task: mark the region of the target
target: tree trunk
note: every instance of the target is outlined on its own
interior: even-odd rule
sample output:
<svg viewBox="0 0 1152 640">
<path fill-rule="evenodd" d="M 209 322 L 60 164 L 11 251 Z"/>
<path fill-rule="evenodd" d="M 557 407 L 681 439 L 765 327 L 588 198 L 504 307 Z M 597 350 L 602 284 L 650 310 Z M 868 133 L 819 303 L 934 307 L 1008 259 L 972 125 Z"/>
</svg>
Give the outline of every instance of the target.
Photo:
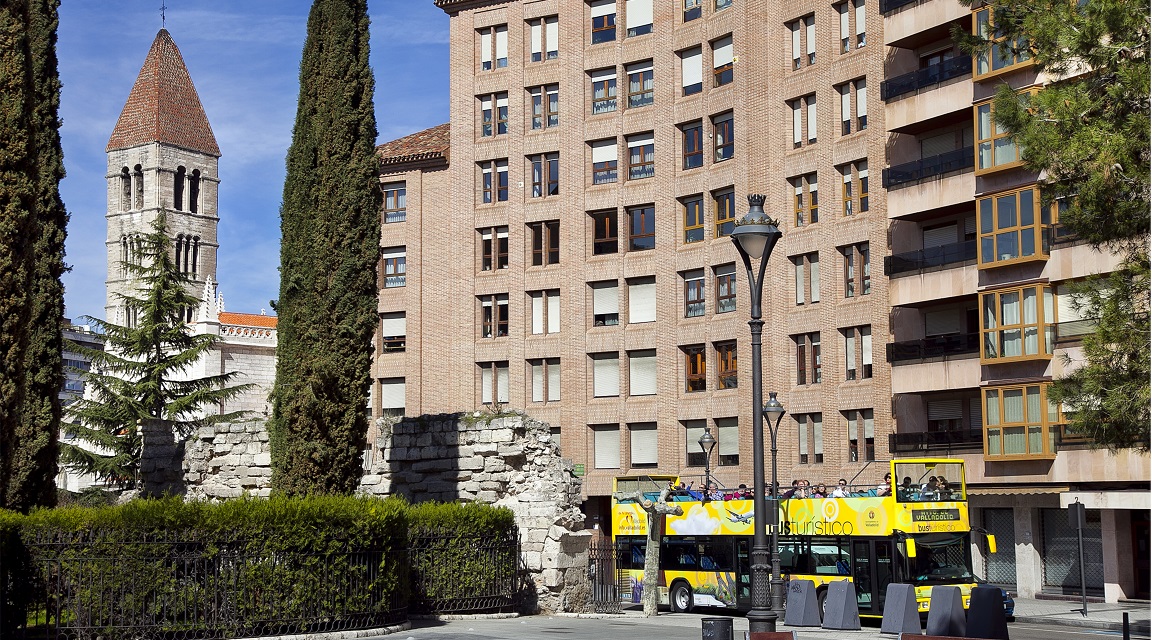
<svg viewBox="0 0 1152 640">
<path fill-rule="evenodd" d="M 658 591 L 660 556 L 660 546 L 665 515 L 682 515 L 684 510 L 678 505 L 670 505 L 667 501 L 668 489 L 664 488 L 656 502 L 645 498 L 642 492 L 622 493 L 615 496 L 617 501 L 628 499 L 635 500 L 648 515 L 648 528 L 643 579 L 642 599 L 644 616 L 649 617 L 658 616 Z"/>
</svg>

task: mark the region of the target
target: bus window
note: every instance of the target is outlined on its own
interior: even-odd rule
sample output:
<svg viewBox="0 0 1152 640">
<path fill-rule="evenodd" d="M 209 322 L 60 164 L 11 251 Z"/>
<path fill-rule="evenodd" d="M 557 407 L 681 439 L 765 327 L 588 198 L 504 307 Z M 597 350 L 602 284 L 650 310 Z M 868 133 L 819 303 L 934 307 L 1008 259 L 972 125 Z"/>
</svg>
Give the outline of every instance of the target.
<svg viewBox="0 0 1152 640">
<path fill-rule="evenodd" d="M 912 564 L 912 574 L 914 582 L 919 585 L 940 584 L 954 584 L 976 581 L 970 570 L 971 564 L 970 549 L 967 535 L 962 533 L 936 533 L 916 536 L 917 557 L 909 560 Z"/>
<path fill-rule="evenodd" d="M 699 562 L 697 552 L 697 546 L 694 541 L 674 541 L 668 542 L 667 539 L 661 551 L 660 563 L 663 570 L 689 571 L 699 571 Z"/>
<path fill-rule="evenodd" d="M 616 541 L 617 557 L 617 569 L 621 570 L 636 569 L 644 570 L 646 542 L 643 538 L 622 537 L 618 537 Z"/>
<path fill-rule="evenodd" d="M 732 540 L 728 538 L 712 538 L 698 544 L 698 551 L 700 562 L 700 569 L 707 571 L 719 571 L 726 572 L 735 570 L 732 554 Z"/>
<path fill-rule="evenodd" d="M 850 575 L 850 567 L 848 559 L 847 538 L 829 538 L 825 539 L 813 539 L 812 552 L 815 562 L 814 573 L 825 575 Z"/>
<path fill-rule="evenodd" d="M 800 538 L 780 542 L 779 551 L 782 572 L 788 574 L 808 574 L 812 573 L 811 543 Z"/>
</svg>

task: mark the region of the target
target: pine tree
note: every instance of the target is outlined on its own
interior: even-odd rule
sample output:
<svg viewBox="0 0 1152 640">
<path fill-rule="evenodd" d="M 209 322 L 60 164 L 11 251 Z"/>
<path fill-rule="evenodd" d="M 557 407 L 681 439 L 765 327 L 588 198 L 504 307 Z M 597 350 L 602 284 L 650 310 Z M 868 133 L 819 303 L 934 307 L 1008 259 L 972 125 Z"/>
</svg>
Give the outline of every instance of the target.
<svg viewBox="0 0 1152 640">
<path fill-rule="evenodd" d="M 374 145 L 377 133 L 373 105 L 373 78 L 369 64 L 369 23 L 366 0 L 315 0 L 311 9 L 300 71 L 300 93 L 292 144 L 287 155 L 287 170 L 281 214 L 281 282 L 278 302 L 278 350 L 273 415 L 269 427 L 274 491 L 293 494 L 354 492 L 361 475 L 361 455 L 366 443 L 367 421 L 364 410 L 369 388 L 373 332 L 376 321 L 376 266 L 379 254 L 381 196 Z"/>
<path fill-rule="evenodd" d="M 139 260 L 122 263 L 124 271 L 139 282 L 137 295 L 118 295 L 128 317 L 138 318 L 132 327 L 87 317 L 105 335 L 105 350 L 89 349 L 76 344 L 71 347 L 91 359 L 92 367 L 85 377 L 86 397 L 70 405 L 66 412 L 80 423 L 67 428 L 85 447 L 61 443 L 61 462 L 77 472 L 90 473 L 126 488 L 136 487 L 143 445 L 138 426 L 145 420 L 160 419 L 185 436 L 199 426 L 241 419 L 243 411 L 203 416 L 204 410 L 235 397 L 252 385 L 228 385 L 237 376 L 235 372 L 189 379 L 185 372 L 214 348 L 216 336 L 191 334 L 185 320 L 187 308 L 195 308 L 201 300 L 189 292 L 191 278 L 180 270 L 173 260 L 171 239 L 167 235 L 166 217 L 162 211 L 152 223 L 152 231 L 140 238 Z"/>
<path fill-rule="evenodd" d="M 55 50 L 58 0 L 36 0 L 30 7 L 29 39 L 34 101 L 31 119 L 36 167 L 35 236 L 30 274 L 28 342 L 24 357 L 25 375 L 21 421 L 15 425 L 10 471 L 3 501 L 9 508 L 25 511 L 34 506 L 53 506 L 56 500 L 57 444 L 61 418 L 60 390 L 64 381 L 62 357 L 63 338 L 64 292 L 61 276 L 65 270 L 64 247 L 68 216 L 59 192 L 59 184 L 64 175 L 63 158 L 59 130 L 60 83 Z"/>
<path fill-rule="evenodd" d="M 1149 149 L 1150 115 L 1149 3 L 1145 0 L 1092 0 L 1084 3 L 1061 0 L 991 0 L 993 33 L 972 35 L 954 33 L 967 51 L 998 56 L 997 50 L 1031 59 L 1037 70 L 1057 79 L 1033 93 L 1018 94 L 1006 84 L 999 89 L 993 107 L 996 121 L 1021 148 L 1025 166 L 1045 176 L 1039 185 L 1043 206 L 1060 201 L 1059 224 L 1098 250 L 1116 251 L 1123 260 L 1116 272 L 1095 277 L 1077 287 L 1073 302 L 1082 317 L 1096 320 L 1096 331 L 1084 339 L 1082 366 L 1054 382 L 1048 398 L 1063 405 L 1070 429 L 1112 449 L 1131 448 L 1149 451 L 1152 397 L 1150 393 L 1149 260 L 1151 154 Z"/>
</svg>

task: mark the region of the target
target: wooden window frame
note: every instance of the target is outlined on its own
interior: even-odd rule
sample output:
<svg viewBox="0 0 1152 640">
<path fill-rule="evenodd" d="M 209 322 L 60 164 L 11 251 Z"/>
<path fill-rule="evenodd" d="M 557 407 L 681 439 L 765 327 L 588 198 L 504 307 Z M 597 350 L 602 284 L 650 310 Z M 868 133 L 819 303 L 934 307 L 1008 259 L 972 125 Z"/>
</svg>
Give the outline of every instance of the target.
<svg viewBox="0 0 1152 640">
<path fill-rule="evenodd" d="M 395 186 L 385 185 L 383 192 L 382 222 L 385 224 L 392 224 L 406 221 L 406 184 L 402 183 L 395 183 L 402 186 Z M 401 197 L 405 200 L 403 205 L 398 204 Z"/>
<path fill-rule="evenodd" d="M 704 345 L 690 345 L 682 348 L 685 358 L 685 393 L 705 392 L 707 388 L 707 365 Z"/>
<path fill-rule="evenodd" d="M 647 70 L 629 71 L 628 67 L 646 64 L 643 62 L 634 63 L 626 66 L 625 71 L 627 86 L 627 108 L 632 109 L 652 105 L 654 101 L 654 70 L 652 61 L 647 61 Z M 638 89 L 633 91 L 633 76 L 639 76 Z M 646 83 L 651 88 L 645 89 Z"/>
<path fill-rule="evenodd" d="M 483 161 L 479 163 L 481 174 L 481 200 L 483 204 L 494 204 L 508 201 L 508 164 L 506 158 Z"/>
<path fill-rule="evenodd" d="M 820 332 L 809 332 L 790 336 L 796 348 L 796 386 L 804 386 L 822 383 L 822 356 L 820 336 Z"/>
<path fill-rule="evenodd" d="M 738 389 L 738 374 L 737 341 L 714 343 L 717 360 L 717 390 Z"/>
<path fill-rule="evenodd" d="M 618 106 L 617 99 L 618 79 L 615 75 L 610 79 L 597 81 L 591 80 L 591 84 L 592 92 L 591 97 L 592 105 L 592 115 L 599 115 L 604 113 L 615 112 Z M 598 88 L 603 92 L 604 97 L 600 98 L 596 98 Z M 598 105 L 604 106 L 601 110 L 597 110 Z"/>
<path fill-rule="evenodd" d="M 1023 151 L 1021 145 L 1011 139 L 1010 131 L 1005 130 L 1001 131 L 1000 127 L 995 121 L 994 99 L 989 99 L 973 105 L 973 127 L 974 141 L 975 175 L 981 175 L 1018 167 L 1023 164 L 1022 155 Z M 997 161 L 996 156 L 997 145 L 1002 142 L 1012 146 L 1014 159 L 1002 163 Z M 985 134 L 981 126 L 981 114 L 986 111 L 987 115 L 988 126 L 987 137 L 980 137 Z M 989 157 L 989 163 L 986 167 L 982 165 L 981 153 L 982 146 L 987 146 Z M 1017 92 L 1019 96 L 1035 93 L 1039 90 L 1034 88 Z"/>
<path fill-rule="evenodd" d="M 481 107 L 481 126 L 480 137 L 493 137 L 508 134 L 508 92 L 496 92 L 479 96 Z M 483 104 L 486 99 L 490 102 L 490 109 L 484 109 Z M 506 103 L 503 107 L 498 106 L 501 99 Z"/>
<path fill-rule="evenodd" d="M 702 0 L 683 0 L 683 8 L 682 21 L 685 23 L 698 19 L 702 17 Z"/>
<path fill-rule="evenodd" d="M 482 228 L 477 230 L 480 235 L 481 271 L 494 271 L 509 268 L 509 247 L 508 228 L 503 226 Z M 486 231 L 492 238 L 486 240 L 483 236 Z M 500 237 L 501 232 L 504 236 Z"/>
<path fill-rule="evenodd" d="M 617 41 L 616 26 L 616 19 L 617 13 L 613 13 L 591 18 L 591 45 L 613 42 Z"/>
<path fill-rule="evenodd" d="M 735 223 L 735 216 L 734 209 L 735 197 L 733 188 L 727 188 L 718 190 L 711 193 L 715 215 L 715 222 L 716 238 L 724 237 L 730 235 L 734 229 Z"/>
<path fill-rule="evenodd" d="M 1046 229 L 1054 224 L 1054 212 L 1058 208 L 1042 206 L 1039 188 L 1033 184 L 1023 188 L 991 194 L 977 198 L 977 230 L 978 264 L 981 269 L 1048 259 L 1050 250 Z M 1005 198 L 1012 198 L 1014 207 L 1013 224 L 1001 227 L 1000 205 Z M 1002 253 L 997 240 L 1009 234 L 1015 238 L 1015 255 Z M 1024 208 L 1021 204 L 1021 197 L 1028 192 L 1031 198 L 1031 224 L 1022 224 Z M 1033 254 L 1022 255 L 1027 235 L 1031 236 Z M 1008 254 L 1007 258 L 996 258 Z"/>
<path fill-rule="evenodd" d="M 1052 286 L 1044 284 L 1031 284 L 980 292 L 979 297 L 980 331 L 981 335 L 980 364 L 993 364 L 1024 361 L 1050 360 L 1054 354 L 1055 330 L 1058 320 L 1056 308 L 1055 290 Z M 1019 321 L 1004 325 L 1003 313 L 1004 295 L 1017 295 Z M 1020 345 L 1020 355 L 1004 356 L 1005 333 L 1017 332 Z M 1025 291 L 1033 291 L 1036 322 L 1025 322 Z M 1029 328 L 1035 331 L 1037 349 L 1035 354 L 1025 353 Z M 991 319 L 992 326 L 988 326 Z"/>
<path fill-rule="evenodd" d="M 871 294 L 871 281 L 870 249 L 868 241 L 854 244 L 842 246 L 837 249 L 843 257 L 843 275 L 842 280 L 844 291 L 844 298 L 856 298 Z"/>
<path fill-rule="evenodd" d="M 1016 42 L 1016 48 L 1020 50 L 1016 53 L 1011 52 L 1011 47 L 1007 46 L 1007 36 L 995 36 L 995 13 L 993 7 L 987 5 L 973 10 L 971 16 L 972 22 L 971 26 L 973 34 L 984 37 L 992 43 L 991 48 L 984 52 L 973 53 L 973 79 L 984 79 L 1004 74 L 1034 63 L 1031 57 L 1027 54 L 1028 48 L 1026 43 Z M 1004 66 L 995 67 L 997 60 L 1011 60 Z M 1002 51 L 1006 51 L 1010 58 L 998 54 Z M 987 67 L 987 71 L 981 71 L 982 67 Z"/>
<path fill-rule="evenodd" d="M 381 272 L 384 277 L 384 288 L 398 288 L 406 286 L 406 254 L 404 255 L 382 258 Z M 397 284 L 388 285 L 389 275 Z"/>
<path fill-rule="evenodd" d="M 654 138 L 650 143 L 638 146 L 628 146 L 628 163 L 627 168 L 629 181 L 640 180 L 655 177 L 655 165 Z"/>
<path fill-rule="evenodd" d="M 532 87 L 529 90 L 531 105 L 531 130 L 542 130 L 559 126 L 559 85 L 554 83 Z"/>
<path fill-rule="evenodd" d="M 532 189 L 530 193 L 532 198 L 545 198 L 559 194 L 559 152 L 549 152 L 529 156 L 532 184 Z"/>
<path fill-rule="evenodd" d="M 494 338 L 509 337 L 509 307 L 508 294 L 485 294 L 477 297 L 480 308 L 480 321 L 479 325 L 481 338 Z M 486 307 L 485 302 L 489 303 Z"/>
<path fill-rule="evenodd" d="M 714 164 L 732 159 L 734 153 L 734 115 L 732 111 L 712 117 L 713 134 Z"/>
<path fill-rule="evenodd" d="M 715 273 L 716 301 L 716 314 L 735 312 L 737 303 L 736 292 L 737 282 L 735 269 L 730 273 Z"/>
<path fill-rule="evenodd" d="M 788 180 L 793 191 L 793 208 L 796 227 L 802 227 L 819 222 L 819 202 L 817 173 L 813 172 L 793 177 Z M 797 188 L 801 190 L 800 194 L 795 193 Z M 817 189 L 811 188 L 815 182 Z"/>
<path fill-rule="evenodd" d="M 628 248 L 629 252 L 655 249 L 655 206 L 651 204 L 630 207 L 626 209 L 628 220 Z M 641 226 L 637 227 L 637 215 Z"/>
<path fill-rule="evenodd" d="M 704 167 L 703 141 L 703 121 L 695 121 L 681 125 L 683 153 L 682 169 L 687 170 Z"/>
<path fill-rule="evenodd" d="M 1000 460 L 1053 459 L 1057 456 L 1064 417 L 1059 406 L 1048 401 L 1047 394 L 1051 383 L 1043 382 L 1031 382 L 1022 384 L 986 387 L 982 391 L 981 395 L 984 459 L 988 461 Z M 1023 417 L 1022 421 L 1007 422 L 1004 407 L 1004 400 L 1006 393 L 1020 392 Z M 1027 450 L 1023 452 L 1005 453 L 1005 429 L 1024 429 L 1023 440 Z M 1039 416 L 1028 416 L 1028 390 L 1035 387 L 1039 396 Z M 1039 429 L 1041 445 L 1039 450 L 1031 450 L 1028 435 L 1031 428 Z M 995 398 L 996 416 L 989 411 L 991 399 Z M 998 442 L 998 447 L 993 447 L 994 436 Z"/>
<path fill-rule="evenodd" d="M 706 239 L 703 195 L 688 196 L 681 199 L 680 203 L 683 213 L 683 221 L 684 229 L 683 240 L 685 244 L 701 242 Z"/>
<path fill-rule="evenodd" d="M 702 317 L 706 316 L 706 296 L 705 275 L 701 269 L 683 274 L 684 290 L 684 318 Z M 699 273 L 699 277 L 688 277 Z"/>
<path fill-rule="evenodd" d="M 560 220 L 552 220 L 529 223 L 531 248 L 531 266 L 548 266 L 558 264 L 560 257 Z"/>
<path fill-rule="evenodd" d="M 872 462 L 876 460 L 875 441 L 875 410 L 870 408 L 848 410 L 843 412 L 846 425 L 846 437 L 848 445 L 848 461 L 853 463 L 861 461 Z M 867 435 L 866 428 L 867 420 L 865 412 L 872 412 L 873 434 L 870 439 Z M 851 438 L 853 431 L 851 423 L 855 423 L 856 438 Z M 861 459 L 861 449 L 864 457 Z"/>
<path fill-rule="evenodd" d="M 593 255 L 609 255 L 619 253 L 619 218 L 617 209 L 590 212 L 593 228 Z"/>
</svg>

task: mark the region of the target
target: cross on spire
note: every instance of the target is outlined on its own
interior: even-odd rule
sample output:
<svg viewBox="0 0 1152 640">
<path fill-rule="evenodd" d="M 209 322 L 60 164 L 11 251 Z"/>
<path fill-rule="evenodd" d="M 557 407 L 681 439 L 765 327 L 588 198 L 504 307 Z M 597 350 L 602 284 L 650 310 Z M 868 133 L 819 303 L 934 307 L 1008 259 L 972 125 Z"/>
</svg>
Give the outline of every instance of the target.
<svg viewBox="0 0 1152 640">
<path fill-rule="evenodd" d="M 166 1 L 162 0 L 162 4 L 160 8 L 161 15 L 162 21 L 162 28 L 166 27 L 165 26 L 166 16 L 165 17 L 166 7 Z"/>
</svg>

